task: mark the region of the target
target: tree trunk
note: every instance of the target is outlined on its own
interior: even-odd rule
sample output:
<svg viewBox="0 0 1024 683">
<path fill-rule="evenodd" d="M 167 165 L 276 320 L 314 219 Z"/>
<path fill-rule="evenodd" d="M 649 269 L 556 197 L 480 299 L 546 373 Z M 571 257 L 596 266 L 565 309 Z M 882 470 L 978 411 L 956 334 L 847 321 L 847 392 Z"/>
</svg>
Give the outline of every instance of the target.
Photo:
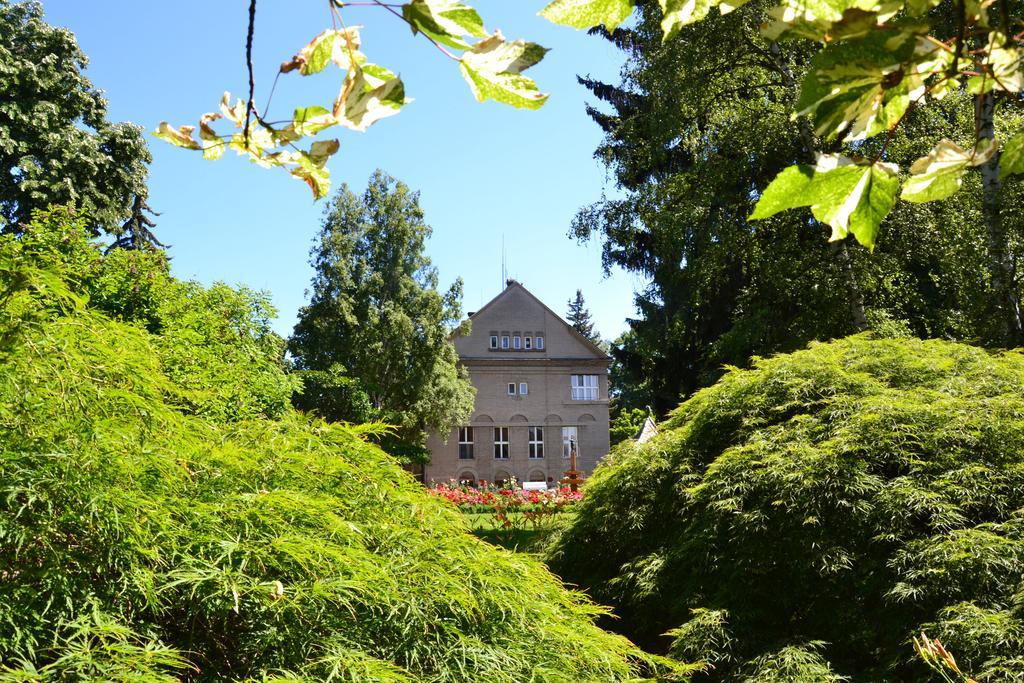
<svg viewBox="0 0 1024 683">
<path fill-rule="evenodd" d="M 837 252 L 847 289 L 851 319 L 852 324 L 857 332 L 867 331 L 868 327 L 862 292 L 856 279 L 851 257 L 845 240 L 837 243 Z"/>
<path fill-rule="evenodd" d="M 1002 215 L 1002 190 L 1000 176 L 1000 156 L 998 153 L 981 166 L 983 197 L 983 216 L 986 224 L 989 265 L 991 304 L 997 318 L 998 328 L 998 341 L 1009 348 L 1022 344 L 1022 324 L 1019 300 L 1015 280 L 1014 264 Z M 995 98 L 992 92 L 975 96 L 975 121 L 979 139 L 994 139 L 994 120 Z"/>
</svg>

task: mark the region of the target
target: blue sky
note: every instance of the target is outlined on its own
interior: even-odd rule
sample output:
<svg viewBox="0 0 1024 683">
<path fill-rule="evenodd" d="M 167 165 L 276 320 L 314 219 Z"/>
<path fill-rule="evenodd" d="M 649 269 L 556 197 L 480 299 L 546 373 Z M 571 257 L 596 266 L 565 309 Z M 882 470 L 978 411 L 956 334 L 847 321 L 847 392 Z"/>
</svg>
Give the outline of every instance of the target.
<svg viewBox="0 0 1024 683">
<path fill-rule="evenodd" d="M 576 209 L 615 189 L 592 154 L 602 135 L 583 109 L 589 93 L 575 82 L 576 73 L 616 81 L 623 56 L 606 41 L 550 24 L 535 15 L 544 2 L 475 1 L 488 29 L 500 28 L 508 38 L 527 38 L 552 49 L 530 73 L 551 97 L 540 111 L 520 111 L 492 102 L 476 104 L 453 62 L 379 8 L 351 7 L 344 11 L 346 24 L 363 26 L 363 50 L 369 60 L 399 72 L 414 103 L 362 133 L 333 129 L 320 137 L 340 137 L 341 151 L 329 162 L 335 187 L 345 181 L 359 192 L 378 166 L 421 192 L 421 203 L 434 233 L 427 249 L 445 285 L 460 276 L 465 282 L 464 310 L 474 311 L 500 291 L 502 241 L 509 273 L 559 313 L 578 288 L 582 289 L 602 335 L 613 338 L 625 328 L 625 318 L 633 314 L 632 293 L 644 283 L 623 272 L 602 276 L 599 244 L 580 245 L 565 236 Z M 150 204 L 159 212 L 157 236 L 170 244 L 174 274 L 208 283 L 219 280 L 270 291 L 280 314 L 275 329 L 288 335 L 312 274 L 307 262 L 311 239 L 320 226 L 323 203 L 314 203 L 307 187 L 281 171 L 261 169 L 230 152 L 215 163 L 151 138 Z M 91 62 L 86 74 L 108 95 L 110 119 L 133 121 L 152 131 L 161 120 L 194 125 L 202 112 L 215 110 L 224 89 L 243 96 L 247 82 L 244 54 L 247 1 L 141 3 L 118 0 L 51 0 L 44 2 L 48 22 L 72 29 Z M 323 0 L 260 0 L 258 7 L 254 54 L 258 102 L 263 103 L 278 65 L 331 23 Z M 313 77 L 281 76 L 269 119 L 285 118 L 294 107 L 332 102 L 343 76 L 333 68 Z"/>
</svg>

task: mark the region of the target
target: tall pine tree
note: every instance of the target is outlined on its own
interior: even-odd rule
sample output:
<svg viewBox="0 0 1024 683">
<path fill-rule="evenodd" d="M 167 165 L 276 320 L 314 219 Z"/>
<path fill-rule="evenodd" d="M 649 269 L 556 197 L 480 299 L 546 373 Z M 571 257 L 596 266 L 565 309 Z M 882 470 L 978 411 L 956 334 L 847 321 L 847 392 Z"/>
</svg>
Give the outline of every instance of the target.
<svg viewBox="0 0 1024 683">
<path fill-rule="evenodd" d="M 581 290 L 577 289 L 575 298 L 568 301 L 567 306 L 567 320 L 572 327 L 595 344 L 599 343 L 601 339 L 599 334 L 595 332 L 591 315 L 585 304 L 584 298 Z"/>
</svg>

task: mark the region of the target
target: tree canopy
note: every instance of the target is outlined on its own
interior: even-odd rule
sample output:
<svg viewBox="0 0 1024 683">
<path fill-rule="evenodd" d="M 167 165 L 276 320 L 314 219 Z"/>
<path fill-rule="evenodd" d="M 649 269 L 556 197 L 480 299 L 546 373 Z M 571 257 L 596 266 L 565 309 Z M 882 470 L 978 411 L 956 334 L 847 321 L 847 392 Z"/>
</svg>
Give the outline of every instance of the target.
<svg viewBox="0 0 1024 683">
<path fill-rule="evenodd" d="M 449 337 L 461 320 L 462 280 L 457 280 L 444 292 L 438 290 L 438 274 L 423 250 L 431 231 L 425 220 L 416 192 L 379 170 L 372 175 L 363 194 L 358 196 L 343 184 L 326 209 L 323 225 L 310 254 L 315 273 L 311 286 L 309 303 L 300 310 L 289 348 L 299 370 L 337 371 L 355 380 L 367 395 L 378 419 L 398 426 L 403 439 L 420 445 L 428 432 L 446 434 L 453 426 L 465 420 L 472 409 L 474 393 Z"/>
<path fill-rule="evenodd" d="M 119 237 L 130 227 L 137 201 L 145 201 L 147 166 L 151 159 L 139 126 L 128 123 L 112 123 L 107 120 L 107 101 L 83 73 L 89 62 L 69 30 L 50 26 L 44 21 L 41 3 L 0 0 L 0 107 L 0 229 L 10 232 L 29 219 L 33 211 L 55 204 L 72 205 L 89 217 L 90 229 Z M 155 238 L 145 240 L 148 245 L 158 244 Z"/>
<path fill-rule="evenodd" d="M 808 42 L 772 42 L 759 30 L 770 3 L 754 1 L 724 16 L 715 13 L 664 41 L 659 8 L 643 4 L 635 28 L 595 31 L 624 50 L 628 59 L 620 84 L 581 79 L 600 101 L 589 111 L 606 135 L 595 155 L 611 169 L 620 193 L 580 210 L 571 233 L 580 239 L 600 239 L 605 269 L 624 268 L 648 279 L 649 285 L 639 292 L 628 338 L 613 346 L 617 384 L 639 388 L 633 406 L 651 405 L 663 415 L 691 392 L 716 380 L 725 365 L 743 365 L 751 355 L 798 349 L 811 340 L 838 337 L 867 328 L 901 328 L 919 336 L 1005 343 L 998 303 L 986 274 L 992 262 L 988 229 L 983 213 L 983 192 L 978 176 L 968 176 L 957 198 L 926 204 L 899 203 L 872 253 L 843 242 L 825 242 L 830 230 L 809 213 L 785 212 L 761 221 L 747 221 L 764 189 L 785 166 L 808 161 L 834 147 L 792 116 L 801 78 L 815 49 Z M 937 106 L 914 110 L 891 136 L 886 153 L 889 159 L 906 164 L 926 152 L 931 139 L 945 136 L 965 144 L 975 133 L 973 101 L 968 93 L 951 93 Z M 1004 221 L 1012 254 L 1023 230 L 1019 183 L 1003 187 Z M 1008 107 L 996 117 L 1004 128 L 1016 126 L 1020 116 Z"/>
<path fill-rule="evenodd" d="M 1016 680 L 1024 669 L 1024 466 L 1024 356 L 1016 352 L 995 352 L 939 340 L 876 339 L 861 335 L 756 362 L 752 370 L 735 369 L 682 404 L 646 443 L 620 445 L 592 475 L 583 501 L 549 555 L 556 573 L 614 608 L 618 618 L 607 623 L 642 644 L 708 666 L 695 680 L 819 681 L 830 680 L 924 680 L 924 670 L 907 643 L 923 630 L 939 638 L 978 680 Z"/>
</svg>

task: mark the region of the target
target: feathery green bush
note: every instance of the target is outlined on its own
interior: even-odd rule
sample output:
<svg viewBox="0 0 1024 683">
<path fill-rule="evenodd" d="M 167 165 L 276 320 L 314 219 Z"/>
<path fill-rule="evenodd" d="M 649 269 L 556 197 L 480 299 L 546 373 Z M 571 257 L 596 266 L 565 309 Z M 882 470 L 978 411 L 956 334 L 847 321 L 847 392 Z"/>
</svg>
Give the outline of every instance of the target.
<svg viewBox="0 0 1024 683">
<path fill-rule="evenodd" d="M 22 236 L 0 239 L 0 681 L 116 680 L 121 681 L 195 680 L 480 681 L 496 682 L 633 680 L 648 659 L 624 638 L 598 630 L 593 621 L 603 611 L 581 595 L 567 590 L 535 559 L 500 550 L 470 536 L 458 511 L 429 495 L 379 449 L 361 438 L 381 428 L 332 425 L 302 417 L 286 405 L 294 383 L 281 369 L 279 344 L 264 325 L 269 310 L 260 296 L 222 286 L 207 288 L 174 281 L 154 256 L 114 252 L 106 258 L 84 240 L 82 226 L 60 212 L 43 217 Z"/>
<path fill-rule="evenodd" d="M 922 629 L 939 638 L 980 681 L 1024 680 L 1024 380 L 1024 355 L 1018 352 L 994 353 L 957 343 L 857 336 L 756 362 L 752 370 L 731 370 L 720 382 L 683 402 L 648 443 L 617 448 L 590 480 L 585 498 L 549 550 L 554 571 L 614 608 L 620 619 L 608 623 L 647 647 L 710 665 L 697 680 L 826 680 L 843 675 L 857 681 L 925 679 L 926 670 L 915 659 L 910 638 Z"/>
</svg>

